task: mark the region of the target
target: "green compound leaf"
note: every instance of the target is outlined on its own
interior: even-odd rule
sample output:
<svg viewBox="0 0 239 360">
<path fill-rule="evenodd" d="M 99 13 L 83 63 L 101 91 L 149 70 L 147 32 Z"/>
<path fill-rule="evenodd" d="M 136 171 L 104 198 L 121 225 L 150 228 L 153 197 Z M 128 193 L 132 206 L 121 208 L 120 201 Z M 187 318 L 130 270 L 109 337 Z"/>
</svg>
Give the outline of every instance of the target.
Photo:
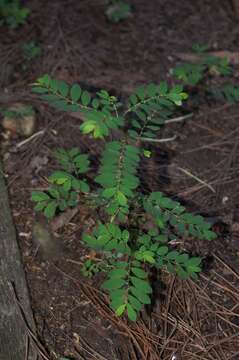
<svg viewBox="0 0 239 360">
<path fill-rule="evenodd" d="M 201 239 L 205 239 L 210 240 L 215 238 L 216 234 L 210 230 L 210 224 L 207 223 L 202 216 L 196 215 L 186 212 L 184 207 L 179 203 L 167 197 L 161 192 L 153 192 L 149 197 L 145 199 L 143 203 L 145 211 L 152 215 L 156 225 L 162 230 L 167 228 L 169 224 L 173 226 L 176 232 L 181 236 L 192 236 Z"/>
<path fill-rule="evenodd" d="M 122 254 L 130 254 L 130 249 L 125 238 L 121 235 L 123 234 L 119 226 L 111 223 L 105 225 L 100 223 L 99 225 L 94 228 L 93 232 L 93 236 L 86 234 L 83 235 L 83 241 L 87 243 L 91 248 L 96 249 L 100 249 L 106 251 L 112 251 L 114 250 Z"/>
<path fill-rule="evenodd" d="M 183 88 L 180 86 L 176 86 L 170 90 L 166 82 L 163 82 L 158 85 L 151 83 L 146 86 L 139 86 L 129 98 L 129 107 L 126 113 L 130 113 L 132 116 L 132 120 L 130 128 L 128 131 L 129 136 L 136 140 L 138 139 L 145 141 L 149 140 L 150 141 L 157 136 L 157 133 L 164 124 L 166 120 L 170 117 L 175 109 L 175 105 L 181 105 L 183 100 L 187 99 L 187 94 L 183 92 Z"/>
<path fill-rule="evenodd" d="M 205 67 L 201 64 L 194 64 L 186 63 L 181 65 L 180 65 L 173 69 L 173 75 L 180 80 L 181 80 L 186 84 L 193 86 L 197 85 L 202 79 L 204 75 L 204 73 Z"/>
<path fill-rule="evenodd" d="M 119 115 L 117 109 L 121 107 L 122 104 L 118 102 L 117 98 L 114 96 L 110 96 L 107 91 L 102 90 L 97 93 L 97 97 L 92 100 L 91 95 L 88 91 L 82 89 L 78 84 L 74 84 L 71 88 L 63 81 L 53 79 L 47 75 L 42 76 L 44 77 L 38 79 L 33 88 L 34 92 L 41 94 L 41 98 L 46 101 L 52 106 L 60 110 L 75 112 L 80 112 L 84 120 L 79 129 L 85 134 L 92 134 L 94 138 L 103 138 L 109 135 L 109 131 L 112 129 L 116 129 L 120 127 L 124 124 L 124 117 Z"/>
<path fill-rule="evenodd" d="M 111 215 L 117 214 L 122 215 L 127 213 L 128 200 L 134 196 L 134 190 L 138 187 L 139 181 L 136 175 L 137 169 L 139 162 L 139 149 L 123 142 L 112 141 L 107 144 L 102 156 L 100 169 L 99 170 L 99 174 L 94 180 L 101 185 L 105 189 L 101 192 L 103 197 L 109 200 L 106 208 L 106 212 Z"/>
</svg>

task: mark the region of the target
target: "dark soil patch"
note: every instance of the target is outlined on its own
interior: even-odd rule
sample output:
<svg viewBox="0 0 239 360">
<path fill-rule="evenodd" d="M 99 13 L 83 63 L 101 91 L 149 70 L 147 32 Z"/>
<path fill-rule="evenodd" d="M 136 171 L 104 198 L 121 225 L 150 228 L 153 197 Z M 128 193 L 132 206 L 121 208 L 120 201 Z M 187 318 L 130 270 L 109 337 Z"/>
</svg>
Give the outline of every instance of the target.
<svg viewBox="0 0 239 360">
<path fill-rule="evenodd" d="M 32 230 L 35 220 L 30 194 L 33 189 L 45 186 L 45 177 L 56 167 L 51 152 L 57 147 L 78 147 L 83 151 L 90 151 L 93 161 L 92 175 L 98 165 L 99 143 L 92 142 L 78 131 L 79 120 L 49 109 L 28 92 L 29 84 L 42 74 L 47 73 L 70 82 L 81 82 L 94 92 L 94 87 L 108 89 L 125 97 L 139 84 L 166 79 L 172 83 L 169 71 L 177 61 L 177 52 L 188 52 L 194 43 L 207 43 L 212 50 L 237 50 L 239 43 L 239 28 L 230 3 L 220 0 L 210 0 L 176 2 L 171 0 L 131 1 L 134 6 L 133 17 L 116 24 L 109 23 L 104 16 L 104 1 L 45 1 L 28 3 L 32 13 L 27 24 L 16 32 L 0 27 L 0 83 L 1 93 L 0 104 L 7 105 L 19 99 L 24 103 L 34 105 L 37 110 L 37 131 L 45 129 L 44 134 L 16 149 L 16 144 L 25 139 L 17 135 L 2 133 L 2 149 L 12 208 L 27 276 L 39 337 L 48 351 L 52 360 L 64 355 L 73 359 L 163 359 L 178 360 L 201 359 L 237 359 L 239 350 L 236 338 L 238 331 L 238 276 L 228 266 L 238 270 L 239 242 L 237 219 L 239 200 L 238 120 L 239 114 L 238 105 L 225 105 L 200 99 L 205 105 L 194 111 L 194 116 L 189 120 L 171 125 L 162 132 L 162 138 L 177 135 L 176 140 L 157 147 L 151 160 L 142 166 L 141 175 L 144 186 L 148 191 L 159 189 L 175 197 L 179 197 L 192 210 L 217 218 L 217 222 L 226 224 L 226 229 L 218 228 L 220 238 L 211 244 L 189 242 L 180 245 L 203 256 L 205 260 L 215 258 L 208 273 L 204 273 L 198 284 L 176 282 L 172 277 L 164 276 L 166 290 L 162 290 L 165 300 L 157 304 L 150 316 L 143 314 L 137 325 L 128 326 L 126 321 L 116 319 L 107 306 L 107 297 L 97 290 L 100 279 L 86 280 L 81 274 L 79 265 L 86 253 L 80 242 L 82 231 L 94 223 L 96 216 L 83 206 L 69 224 L 59 231 L 58 238 L 65 250 L 61 258 L 45 261 L 32 241 Z M 43 49 L 41 57 L 27 64 L 27 70 L 22 69 L 21 44 L 32 40 L 36 41 Z"/>
</svg>

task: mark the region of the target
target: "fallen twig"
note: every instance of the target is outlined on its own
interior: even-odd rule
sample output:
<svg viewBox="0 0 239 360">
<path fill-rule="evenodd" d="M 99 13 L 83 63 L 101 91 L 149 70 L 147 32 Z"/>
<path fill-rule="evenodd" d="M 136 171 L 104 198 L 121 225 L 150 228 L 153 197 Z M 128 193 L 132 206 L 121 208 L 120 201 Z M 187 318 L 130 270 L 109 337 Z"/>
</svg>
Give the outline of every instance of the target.
<svg viewBox="0 0 239 360">
<path fill-rule="evenodd" d="M 151 138 L 141 137 L 140 138 L 141 141 L 146 142 L 162 143 L 172 141 L 176 139 L 177 137 L 177 135 L 174 135 L 174 136 L 170 138 L 158 139 Z"/>
<path fill-rule="evenodd" d="M 192 117 L 195 114 L 191 113 L 183 116 L 177 117 L 170 119 L 167 120 L 163 123 L 168 124 L 176 122 L 180 122 Z"/>
<path fill-rule="evenodd" d="M 223 51 L 215 51 L 211 52 L 208 52 L 207 55 L 210 55 L 215 56 L 221 58 L 228 58 L 231 63 L 237 65 L 239 64 L 239 52 Z M 192 53 L 177 53 L 176 56 L 182 60 L 184 61 L 197 62 L 201 60 L 202 56 L 203 55 L 199 55 Z M 204 53 L 203 56 L 205 55 Z"/>
<path fill-rule="evenodd" d="M 22 146 L 26 144 L 30 141 L 39 136 L 44 134 L 45 132 L 45 130 L 41 130 L 37 132 L 32 135 L 26 139 L 22 141 L 16 145 L 16 148 L 20 148 Z"/>
<path fill-rule="evenodd" d="M 180 171 L 192 178 L 199 182 L 201 184 L 207 187 L 214 193 L 216 193 L 215 189 L 209 184 L 207 183 L 203 180 L 199 178 L 195 175 L 194 175 L 190 172 L 187 170 L 180 167 L 177 167 Z"/>
</svg>

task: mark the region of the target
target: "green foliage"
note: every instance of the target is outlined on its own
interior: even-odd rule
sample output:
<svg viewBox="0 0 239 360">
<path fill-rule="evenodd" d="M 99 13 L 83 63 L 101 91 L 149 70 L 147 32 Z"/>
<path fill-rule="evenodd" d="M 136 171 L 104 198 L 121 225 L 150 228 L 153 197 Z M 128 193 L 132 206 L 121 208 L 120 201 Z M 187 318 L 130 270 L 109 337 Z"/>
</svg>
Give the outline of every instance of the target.
<svg viewBox="0 0 239 360">
<path fill-rule="evenodd" d="M 129 3 L 125 2 L 126 1 L 114 0 L 110 0 L 107 8 L 105 12 L 106 15 L 109 20 L 116 23 L 120 21 L 129 17 L 131 13 L 132 9 Z"/>
<path fill-rule="evenodd" d="M 125 141 L 120 142 L 114 141 L 107 144 L 101 160 L 101 166 L 99 170 L 99 174 L 94 180 L 101 185 L 104 189 L 101 194 L 103 198 L 107 199 L 107 203 L 106 212 L 113 216 L 117 215 L 122 220 L 128 212 L 129 208 L 128 202 L 130 197 L 131 199 L 134 195 L 134 191 L 140 183 L 136 175 L 137 168 L 139 161 L 139 148 L 129 145 L 127 145 Z"/>
<path fill-rule="evenodd" d="M 166 237 L 169 226 L 172 226 L 178 235 L 182 235 L 185 237 L 191 236 L 195 238 L 211 240 L 215 238 L 215 233 L 210 230 L 210 224 L 205 222 L 202 216 L 196 215 L 186 212 L 184 207 L 179 203 L 167 197 L 160 192 L 152 192 L 149 197 L 144 200 L 144 208 L 147 213 L 151 214 L 155 222 L 155 224 L 161 231 Z"/>
<path fill-rule="evenodd" d="M 25 24 L 27 18 L 30 12 L 29 8 L 23 7 L 21 6 L 19 0 L 0 0 L 0 25 L 6 25 L 13 29 L 14 29 L 21 25 Z"/>
<path fill-rule="evenodd" d="M 67 151 L 67 150 L 60 148 L 62 149 L 57 149 L 54 153 L 58 163 L 60 164 L 63 170 L 69 173 L 73 174 L 77 176 L 88 171 L 90 162 L 89 163 L 88 155 L 84 154 L 81 154 L 78 148 L 72 148 L 72 149 Z"/>
<path fill-rule="evenodd" d="M 200 263 L 201 265 L 201 259 L 198 257 L 189 257 L 189 255 L 180 251 L 170 250 L 169 246 L 161 244 L 162 239 L 164 241 L 162 234 L 152 236 L 148 233 L 143 235 L 139 237 L 138 241 L 141 245 L 135 253 L 135 258 L 139 261 L 147 263 L 154 266 L 159 269 L 166 268 L 168 272 L 176 274 L 182 279 L 186 279 L 190 277 L 196 279 L 198 274 L 201 270 Z"/>
<path fill-rule="evenodd" d="M 111 302 L 110 307 L 115 311 L 116 315 L 121 316 L 126 312 L 130 320 L 136 321 L 137 317 L 137 313 L 141 310 L 144 305 L 150 303 L 150 294 L 152 293 L 152 289 L 148 281 L 147 277 L 147 273 L 143 270 L 140 262 L 135 260 L 130 261 L 115 261 L 112 265 L 112 269 L 108 272 L 108 276 L 106 280 L 102 283 L 102 288 L 107 290 L 109 293 Z"/>
<path fill-rule="evenodd" d="M 98 91 L 95 98 L 92 97 L 88 91 L 82 90 L 80 86 L 77 83 L 70 87 L 65 81 L 52 79 L 49 75 L 45 75 L 34 84 L 33 92 L 40 94 L 42 99 L 46 101 L 52 106 L 61 110 L 81 113 L 85 120 L 80 127 L 81 131 L 85 134 L 93 134 L 94 138 L 102 138 L 109 135 L 109 131 L 112 129 L 117 129 L 123 125 L 123 118 L 118 115 L 118 109 L 121 105 L 117 98 L 109 95 L 107 91 L 104 90 Z"/>
<path fill-rule="evenodd" d="M 220 58 L 215 56 L 209 55 L 211 56 L 207 56 L 204 60 L 204 64 L 207 71 L 211 74 L 213 74 L 225 76 L 230 75 L 232 72 L 232 68 L 231 68 L 229 63 L 229 59 L 225 57 L 224 58 Z"/>
<path fill-rule="evenodd" d="M 239 100 L 239 86 L 234 85 L 227 83 L 222 86 L 221 89 L 219 89 L 220 92 L 225 98 L 228 102 L 238 102 Z"/>
<path fill-rule="evenodd" d="M 227 82 L 221 86 L 215 87 L 215 83 L 209 81 L 216 76 L 220 76 L 227 77 L 233 74 L 233 70 L 229 63 L 229 58 L 222 58 L 211 55 L 206 55 L 206 50 L 208 49 L 207 45 L 201 45 L 197 44 L 193 46 L 194 53 L 195 51 L 198 56 L 198 63 L 183 63 L 177 66 L 171 70 L 171 74 L 179 80 L 185 84 L 195 87 L 200 85 L 200 89 L 204 89 L 206 93 L 208 93 L 217 99 L 222 99 L 229 102 L 239 102 L 239 86 L 231 84 Z"/>
<path fill-rule="evenodd" d="M 195 44 L 192 46 L 192 50 L 196 53 L 199 54 L 203 54 L 204 52 L 208 50 L 209 46 L 206 44 Z"/>
<path fill-rule="evenodd" d="M 169 88 L 166 82 L 138 87 L 124 106 L 117 98 L 102 89 L 93 97 L 77 84 L 70 86 L 63 81 L 57 81 L 45 75 L 34 84 L 33 91 L 55 108 L 67 111 L 79 111 L 83 116 L 80 131 L 94 138 L 104 138 L 105 144 L 98 173 L 94 179 L 98 187 L 91 198 L 95 200 L 93 205 L 100 214 L 101 219 L 93 229 L 83 234 L 82 238 L 84 245 L 98 254 L 97 258 L 89 258 L 83 263 L 82 271 L 87 276 L 92 276 L 100 271 L 107 274 L 101 287 L 109 292 L 110 304 L 117 316 L 127 315 L 130 320 L 135 321 L 139 312 L 145 304 L 150 304 L 152 291 L 149 278 L 150 268 L 164 269 L 184 279 L 189 277 L 196 279 L 201 269 L 201 258 L 192 257 L 178 249 L 172 248 L 171 241 L 184 236 L 200 239 L 214 240 L 215 235 L 201 216 L 191 214 L 179 203 L 169 198 L 160 192 L 154 192 L 145 197 L 139 190 L 140 181 L 137 173 L 141 157 L 150 157 L 151 151 L 143 149 L 142 142 L 154 139 L 165 122 L 188 96 L 180 85 Z M 70 150 L 59 149 L 54 153 L 62 169 L 54 172 L 49 178 L 50 188 L 45 192 L 33 192 L 32 199 L 37 203 L 36 210 L 41 210 L 49 218 L 53 217 L 55 212 L 77 204 L 80 193 L 89 193 L 89 187 L 81 176 L 88 170 L 89 162 L 87 156 L 74 148 Z M 144 226 L 149 218 L 152 224 L 150 231 Z"/>
<path fill-rule="evenodd" d="M 81 271 L 83 275 L 90 278 L 100 272 L 107 271 L 107 266 L 104 262 L 100 261 L 95 261 L 97 260 L 93 259 L 88 258 L 90 259 L 85 260 L 82 266 L 82 267 Z"/>
<path fill-rule="evenodd" d="M 156 137 L 158 132 L 163 125 L 166 119 L 175 111 L 175 107 L 182 105 L 183 100 L 187 99 L 187 94 L 183 91 L 183 87 L 180 85 L 176 85 L 170 90 L 166 82 L 162 82 L 158 85 L 152 83 L 147 86 L 139 86 L 131 96 L 130 94 L 127 114 L 130 114 L 130 127 L 128 131 L 129 136 L 138 140 Z"/>
<path fill-rule="evenodd" d="M 25 60 L 30 61 L 41 55 L 41 50 L 40 46 L 39 46 L 33 41 L 26 43 L 23 44 L 22 49 L 23 55 Z"/>
<path fill-rule="evenodd" d="M 203 79 L 204 75 L 205 67 L 203 64 L 198 64 L 184 63 L 180 65 L 179 65 L 174 69 L 173 70 L 173 75 L 184 83 L 188 85 L 194 86 L 196 85 Z"/>
<path fill-rule="evenodd" d="M 83 241 L 91 248 L 95 250 L 108 251 L 115 251 L 118 253 L 126 254 L 130 254 L 130 249 L 128 245 L 129 236 L 129 232 L 126 230 L 121 231 L 120 227 L 116 224 L 112 223 L 105 224 L 99 223 L 97 227 L 94 228 L 92 235 L 86 234 L 83 235 Z"/>
<path fill-rule="evenodd" d="M 64 211 L 68 207 L 72 207 L 76 206 L 77 202 L 77 193 L 73 191 L 66 191 L 61 187 L 53 186 L 48 188 L 47 192 L 33 191 L 31 196 L 32 201 L 37 202 L 36 206 L 33 208 L 37 211 L 43 211 L 44 215 L 49 219 L 53 218 L 56 214 L 57 210 Z"/>
<path fill-rule="evenodd" d="M 89 193 L 89 187 L 86 181 L 79 178 L 79 176 L 87 171 L 89 163 L 88 156 L 79 152 L 78 148 L 74 148 L 68 151 L 61 149 L 55 150 L 55 156 L 62 169 L 53 172 L 48 179 L 49 185 L 48 189 L 45 191 L 32 191 L 32 201 L 36 202 L 35 211 L 42 211 L 46 217 L 50 219 L 54 217 L 58 211 L 63 211 L 70 207 L 75 207 L 78 202 L 79 193 Z"/>
<path fill-rule="evenodd" d="M 173 76 L 180 80 L 185 84 L 192 86 L 196 86 L 198 84 L 209 75 L 213 76 L 214 75 L 228 76 L 232 73 L 232 69 L 230 66 L 228 58 L 221 58 L 211 55 L 207 56 L 204 52 L 207 48 L 202 46 L 201 47 L 198 45 L 196 52 L 199 53 L 200 57 L 197 63 L 183 63 L 175 67 L 172 71 Z"/>
</svg>

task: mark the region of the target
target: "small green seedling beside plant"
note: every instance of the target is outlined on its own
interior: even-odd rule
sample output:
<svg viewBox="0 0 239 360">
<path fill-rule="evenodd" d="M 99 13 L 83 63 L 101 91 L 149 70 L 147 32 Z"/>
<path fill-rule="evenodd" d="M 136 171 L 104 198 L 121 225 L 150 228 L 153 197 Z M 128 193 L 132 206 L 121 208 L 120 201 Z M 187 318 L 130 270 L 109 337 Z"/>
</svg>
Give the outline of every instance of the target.
<svg viewBox="0 0 239 360">
<path fill-rule="evenodd" d="M 32 199 L 37 202 L 35 210 L 42 211 L 47 218 L 53 218 L 57 211 L 64 211 L 69 207 L 73 207 L 77 205 L 79 193 L 89 193 L 89 187 L 87 183 L 84 179 L 81 179 L 81 174 L 85 174 L 88 169 L 89 164 L 88 155 L 79 153 L 81 152 L 76 148 L 74 148 L 68 151 L 59 148 L 54 154 L 62 170 L 55 171 L 48 179 L 50 185 L 47 192 L 32 192 Z"/>
<path fill-rule="evenodd" d="M 106 15 L 109 20 L 116 23 L 122 20 L 127 18 L 131 15 L 132 11 L 132 7 L 131 6 L 128 2 L 124 1 L 116 0 L 109 0 L 107 8 L 105 12 Z"/>
<path fill-rule="evenodd" d="M 22 47 L 23 56 L 25 60 L 29 62 L 34 59 L 40 56 L 42 51 L 40 46 L 35 43 L 34 41 L 29 41 L 31 42 L 24 43 Z"/>
<path fill-rule="evenodd" d="M 198 61 L 194 63 L 187 62 L 183 62 L 171 70 L 171 74 L 181 82 L 185 85 L 190 87 L 197 88 L 199 85 L 204 88 L 205 92 L 209 92 L 216 97 L 223 98 L 227 101 L 231 102 L 235 102 L 239 100 L 239 86 L 231 84 L 226 81 L 221 85 L 215 88 L 215 85 L 211 88 L 205 84 L 207 79 L 214 78 L 212 77 L 219 76 L 223 78 L 221 79 L 226 79 L 226 77 L 233 75 L 233 70 L 229 63 L 229 59 L 225 57 L 224 58 L 220 58 L 216 56 L 207 54 L 208 46 L 204 45 L 197 44 L 193 46 L 193 51 L 198 55 Z"/>
<path fill-rule="evenodd" d="M 21 25 L 25 25 L 28 15 L 29 17 L 30 10 L 26 7 L 21 6 L 20 1 L 18 0 L 0 0 L 0 25 L 6 25 L 13 29 L 15 29 Z"/>
<path fill-rule="evenodd" d="M 186 237 L 210 240 L 215 239 L 216 235 L 202 216 L 190 214 L 180 203 L 157 191 L 146 195 L 141 192 L 138 172 L 142 158 L 148 158 L 151 154 L 144 146 L 145 142 L 156 140 L 167 119 L 172 116 L 188 97 L 181 84 L 170 88 L 166 82 L 137 87 L 124 104 L 105 90 L 98 91 L 94 97 L 77 84 L 70 86 L 65 81 L 59 81 L 45 75 L 34 84 L 33 91 L 52 106 L 60 110 L 81 113 L 84 120 L 79 127 L 82 134 L 97 140 L 104 140 L 105 146 L 100 159 L 101 164 L 94 178 L 94 184 L 88 182 L 87 173 L 90 167 L 89 154 L 82 154 L 79 149 L 58 149 L 55 154 L 60 168 L 48 177 L 49 187 L 44 191 L 33 191 L 32 200 L 36 203 L 35 210 L 43 212 L 49 220 L 59 213 L 82 202 L 94 207 L 98 214 L 98 220 L 94 228 L 83 234 L 82 241 L 88 248 L 100 254 L 95 258 L 86 260 L 83 270 L 85 275 L 92 276 L 100 271 L 105 273 L 106 277 L 101 287 L 109 293 L 111 307 L 119 317 L 126 314 L 130 320 L 135 321 L 138 314 L 145 304 L 150 304 L 152 289 L 149 278 L 151 268 L 164 269 L 184 279 L 189 278 L 196 279 L 201 269 L 201 258 L 192 256 L 172 246 L 173 240 Z"/>
</svg>

